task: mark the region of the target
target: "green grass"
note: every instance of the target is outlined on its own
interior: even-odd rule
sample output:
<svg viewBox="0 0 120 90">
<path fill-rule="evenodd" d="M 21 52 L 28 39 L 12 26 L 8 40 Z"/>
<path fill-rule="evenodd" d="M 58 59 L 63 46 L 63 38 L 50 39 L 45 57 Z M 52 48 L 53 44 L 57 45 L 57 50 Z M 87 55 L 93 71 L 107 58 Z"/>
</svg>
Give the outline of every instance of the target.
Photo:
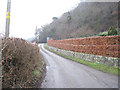
<svg viewBox="0 0 120 90">
<path fill-rule="evenodd" d="M 78 63 L 86 65 L 95 69 L 98 70 L 112 74 L 117 75 L 118 75 L 118 69 L 120 72 L 120 69 L 113 67 L 112 67 L 98 63 L 91 62 L 89 61 L 83 60 L 79 58 L 75 58 L 70 56 L 65 56 L 67 55 L 60 54 L 52 50 L 48 49 L 46 45 L 44 47 L 48 50 L 58 55 L 71 60 L 78 62 Z M 120 75 L 120 74 L 119 73 L 119 75 Z"/>
</svg>

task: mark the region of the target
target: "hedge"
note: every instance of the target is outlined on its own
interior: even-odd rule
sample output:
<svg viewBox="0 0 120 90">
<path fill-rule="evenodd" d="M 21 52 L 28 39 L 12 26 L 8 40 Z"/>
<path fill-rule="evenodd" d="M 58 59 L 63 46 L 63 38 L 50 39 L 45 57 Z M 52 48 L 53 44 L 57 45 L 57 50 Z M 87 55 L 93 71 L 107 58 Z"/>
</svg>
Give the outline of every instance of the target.
<svg viewBox="0 0 120 90">
<path fill-rule="evenodd" d="M 100 55 L 110 57 L 120 57 L 119 53 L 120 51 L 120 47 L 119 49 L 120 45 L 119 46 L 120 42 L 120 35 L 116 35 L 114 36 L 110 36 L 96 37 L 80 38 L 75 39 L 71 39 L 57 40 L 51 40 L 53 39 L 48 40 L 48 45 L 58 48 L 66 50 L 68 50 L 76 52 L 80 52 L 89 54 Z"/>
</svg>

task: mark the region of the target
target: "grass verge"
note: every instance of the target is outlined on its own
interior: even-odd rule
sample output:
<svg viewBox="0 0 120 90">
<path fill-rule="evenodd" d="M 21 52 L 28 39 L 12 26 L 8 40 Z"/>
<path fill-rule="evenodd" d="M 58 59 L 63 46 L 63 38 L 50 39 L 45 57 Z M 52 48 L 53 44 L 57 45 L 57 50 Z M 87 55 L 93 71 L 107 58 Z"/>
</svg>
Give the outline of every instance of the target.
<svg viewBox="0 0 120 90">
<path fill-rule="evenodd" d="M 52 50 L 50 50 L 45 44 L 44 48 L 58 55 L 71 60 L 78 62 L 78 63 L 86 65 L 100 71 L 106 72 L 111 74 L 118 75 L 118 71 L 120 71 L 120 69 L 118 68 L 112 67 L 98 63 L 95 63 L 88 61 L 82 59 L 69 56 L 68 56 L 61 54 L 58 53 Z M 120 74 L 119 75 L 120 77 Z"/>
</svg>

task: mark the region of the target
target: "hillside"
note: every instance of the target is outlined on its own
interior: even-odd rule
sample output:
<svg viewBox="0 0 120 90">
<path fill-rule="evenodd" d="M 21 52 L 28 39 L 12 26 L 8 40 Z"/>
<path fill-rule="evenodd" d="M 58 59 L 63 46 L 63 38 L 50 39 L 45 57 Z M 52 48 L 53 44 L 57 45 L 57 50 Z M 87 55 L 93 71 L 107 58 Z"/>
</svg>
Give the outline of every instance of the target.
<svg viewBox="0 0 120 90">
<path fill-rule="evenodd" d="M 49 37 L 59 40 L 60 39 L 73 38 L 86 37 L 91 36 L 95 36 L 99 34 L 100 32 L 107 31 L 111 25 L 117 28 L 118 16 L 118 3 L 116 2 L 84 2 L 86 3 L 82 2 L 73 10 L 65 13 L 60 17 L 58 19 L 57 17 L 55 18 L 54 16 L 53 21 L 53 22 L 40 28 L 37 30 L 37 34 L 39 34 L 39 42 L 46 42 L 46 38 Z"/>
</svg>

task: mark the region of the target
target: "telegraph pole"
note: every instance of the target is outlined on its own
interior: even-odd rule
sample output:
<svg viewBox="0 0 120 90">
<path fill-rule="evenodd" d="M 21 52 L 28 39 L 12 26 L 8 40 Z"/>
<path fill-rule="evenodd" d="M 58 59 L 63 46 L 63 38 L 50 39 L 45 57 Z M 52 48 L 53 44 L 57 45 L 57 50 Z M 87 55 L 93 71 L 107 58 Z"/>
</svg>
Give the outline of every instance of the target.
<svg viewBox="0 0 120 90">
<path fill-rule="evenodd" d="M 9 37 L 9 33 L 10 23 L 10 14 L 11 4 L 11 0 L 7 0 L 7 9 L 6 20 L 6 24 L 5 37 Z"/>
</svg>

